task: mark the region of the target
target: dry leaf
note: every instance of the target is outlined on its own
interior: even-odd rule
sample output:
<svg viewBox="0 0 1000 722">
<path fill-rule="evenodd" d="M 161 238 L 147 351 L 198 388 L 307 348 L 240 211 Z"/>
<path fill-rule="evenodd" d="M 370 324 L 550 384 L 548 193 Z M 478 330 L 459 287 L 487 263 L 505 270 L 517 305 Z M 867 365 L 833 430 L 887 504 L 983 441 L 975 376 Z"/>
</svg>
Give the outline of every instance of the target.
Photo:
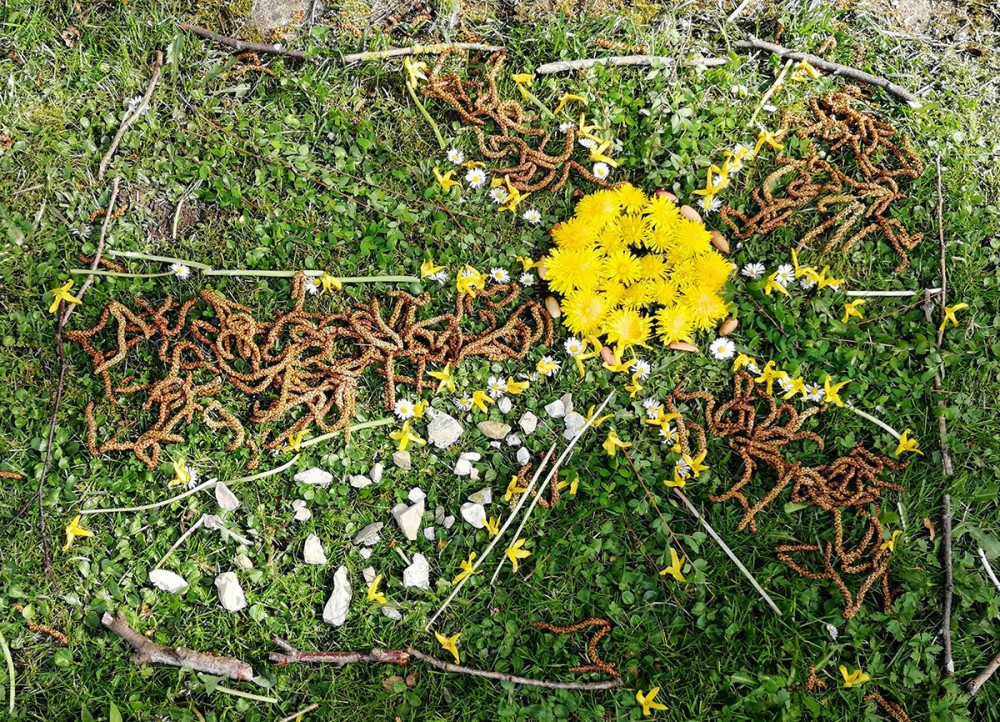
<svg viewBox="0 0 1000 722">
<path fill-rule="evenodd" d="M 933 542 L 936 536 L 936 530 L 934 525 L 932 521 L 928 516 L 923 519 L 923 526 L 928 529 L 929 535 L 929 539 Z"/>
<path fill-rule="evenodd" d="M 68 48 L 74 48 L 80 38 L 80 31 L 73 25 L 69 25 L 62 31 L 61 36 L 64 42 Z"/>
</svg>

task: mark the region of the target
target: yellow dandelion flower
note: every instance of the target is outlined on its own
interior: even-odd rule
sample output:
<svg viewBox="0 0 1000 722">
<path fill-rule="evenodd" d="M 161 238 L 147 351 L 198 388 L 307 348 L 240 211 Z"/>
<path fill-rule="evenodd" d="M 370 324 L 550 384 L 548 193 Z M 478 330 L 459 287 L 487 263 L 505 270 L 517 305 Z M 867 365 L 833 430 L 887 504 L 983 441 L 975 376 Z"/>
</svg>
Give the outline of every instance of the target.
<svg viewBox="0 0 1000 722">
<path fill-rule="evenodd" d="M 642 278 L 649 281 L 657 281 L 666 278 L 669 272 L 669 268 L 665 259 L 662 255 L 650 253 L 643 256 L 639 259 Z"/>
<path fill-rule="evenodd" d="M 675 306 L 680 295 L 680 290 L 679 285 L 674 278 L 665 278 L 652 282 L 653 301 L 657 304 L 668 307 Z"/>
<path fill-rule="evenodd" d="M 595 286 L 601 276 L 602 264 L 602 256 L 595 250 L 591 248 L 579 248 L 569 249 L 557 248 L 550 253 L 547 263 L 547 272 L 545 278 L 553 290 L 562 294 L 577 288 L 589 288 Z"/>
<path fill-rule="evenodd" d="M 619 251 L 608 256 L 602 263 L 603 278 L 616 280 L 626 285 L 639 281 L 642 275 L 640 262 L 630 251 Z"/>
<path fill-rule="evenodd" d="M 668 225 L 653 226 L 644 241 L 646 248 L 659 253 L 664 253 L 672 251 L 676 244 L 676 238 L 677 232 L 675 223 Z"/>
<path fill-rule="evenodd" d="M 622 303 L 625 292 L 627 287 L 619 281 L 615 280 L 606 280 L 600 286 L 600 290 L 604 295 L 607 309 L 609 310 L 619 307 Z"/>
<path fill-rule="evenodd" d="M 719 290 L 724 287 L 729 277 L 736 268 L 720 254 L 715 252 L 711 252 L 696 257 L 693 262 L 693 272 L 699 283 L 713 290 Z"/>
<path fill-rule="evenodd" d="M 567 328 L 573 333 L 584 337 L 593 335 L 599 332 L 608 308 L 604 295 L 590 290 L 577 290 L 567 294 L 560 304 Z"/>
<path fill-rule="evenodd" d="M 688 289 L 683 295 L 679 303 L 688 309 L 695 328 L 702 330 L 712 329 L 715 323 L 725 317 L 727 313 L 726 303 L 714 290 L 701 286 Z"/>
<path fill-rule="evenodd" d="M 674 226 L 676 232 L 674 246 L 674 252 L 678 257 L 686 258 L 708 252 L 711 248 L 711 234 L 701 223 L 683 218 Z"/>
<path fill-rule="evenodd" d="M 626 244 L 636 247 L 646 243 L 646 240 L 650 233 L 650 228 L 647 220 L 640 216 L 631 215 L 627 215 L 616 218 L 610 226 L 619 233 Z"/>
<path fill-rule="evenodd" d="M 643 191 L 626 182 L 614 190 L 618 204 L 624 214 L 638 214 L 642 212 L 647 205 L 647 198 Z"/>
<path fill-rule="evenodd" d="M 649 221 L 652 228 L 657 229 L 669 228 L 675 225 L 681 218 L 679 210 L 674 201 L 665 196 L 655 196 L 649 199 L 643 211 Z"/>
<path fill-rule="evenodd" d="M 644 281 L 635 283 L 627 287 L 622 295 L 621 304 L 624 308 L 639 310 L 653 304 L 653 292 L 650 284 Z"/>
<path fill-rule="evenodd" d="M 616 192 L 609 190 L 599 190 L 580 199 L 575 208 L 575 217 L 598 229 L 606 225 L 619 216 L 620 212 L 619 203 Z"/>
<path fill-rule="evenodd" d="M 571 218 L 552 230 L 552 237 L 555 244 L 561 249 L 577 249 L 588 248 L 593 245 L 596 239 L 598 229 L 591 223 L 581 218 Z"/>
<path fill-rule="evenodd" d="M 652 331 L 652 321 L 632 309 L 618 309 L 609 314 L 604 325 L 604 329 L 609 343 L 615 344 L 620 352 L 633 346 L 645 346 Z"/>
<path fill-rule="evenodd" d="M 603 228 L 598 234 L 597 239 L 597 248 L 606 255 L 621 251 L 628 251 L 629 245 L 617 227 L 617 223 L 611 223 Z"/>
<path fill-rule="evenodd" d="M 657 327 L 657 333 L 665 345 L 680 341 L 692 342 L 691 336 L 694 326 L 689 309 L 685 306 L 675 306 L 661 309 L 655 315 Z"/>
</svg>

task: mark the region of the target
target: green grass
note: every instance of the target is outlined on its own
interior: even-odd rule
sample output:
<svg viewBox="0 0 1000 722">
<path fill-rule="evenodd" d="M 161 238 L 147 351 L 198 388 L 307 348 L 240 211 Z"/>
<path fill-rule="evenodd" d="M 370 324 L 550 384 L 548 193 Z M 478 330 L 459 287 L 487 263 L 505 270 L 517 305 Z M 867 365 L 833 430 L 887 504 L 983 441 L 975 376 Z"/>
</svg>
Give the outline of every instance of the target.
<svg viewBox="0 0 1000 722">
<path fill-rule="evenodd" d="M 829 517 L 811 509 L 785 512 L 786 495 L 761 516 L 757 535 L 739 531 L 735 505 L 710 505 L 704 494 L 724 488 L 740 468 L 717 439 L 709 443 L 711 472 L 687 487 L 690 496 L 785 611 L 774 617 L 720 550 L 662 487 L 664 454 L 649 430 L 640 431 L 641 408 L 619 391 L 613 420 L 694 564 L 683 586 L 659 576 L 670 539 L 626 463 L 605 456 L 594 436 L 573 459 L 582 492 L 550 513 L 539 509 L 526 529 L 531 556 L 518 576 L 505 571 L 493 590 L 479 577 L 447 612 L 440 629 L 462 635 L 463 660 L 477 667 L 566 680 L 584 653 L 583 640 L 542 634 L 527 623 L 607 616 L 617 625 L 600 649 L 623 670 L 623 688 L 607 693 L 546 692 L 435 673 L 417 666 L 415 687 L 386 681 L 399 670 L 377 666 L 273 668 L 266 660 L 274 633 L 305 650 L 415 646 L 438 651 L 422 625 L 447 595 L 459 562 L 487 542 L 459 520 L 442 550 L 386 532 L 408 554 L 420 549 L 431 559 L 433 588 L 422 595 L 402 589 L 402 561 L 384 540 L 369 562 L 389 579 L 388 596 L 403 605 L 405 622 L 391 622 L 363 603 L 362 561 L 349 542 L 364 523 L 389 520 L 389 509 L 417 483 L 451 512 L 486 482 L 501 493 L 515 462 L 507 448 L 490 452 L 483 483 L 452 476 L 453 452 L 418 451 L 411 475 L 390 469 L 383 483 L 360 492 L 336 483 L 326 491 L 297 486 L 288 474 L 240 487 L 235 523 L 254 536 L 253 571 L 241 576 L 252 606 L 238 615 L 221 611 L 211 582 L 238 550 L 197 532 L 166 566 L 186 576 L 192 589 L 178 597 L 152 591 L 145 574 L 197 515 L 215 509 L 208 495 L 146 514 L 87 519 L 96 536 L 53 558 L 60 594 L 43 571 L 35 506 L 12 518 L 33 493 L 41 469 L 55 383 L 54 323 L 42 299 L 97 241 L 87 216 L 109 202 L 110 182 L 96 182 L 96 168 L 121 120 L 126 101 L 145 90 L 152 51 L 167 48 L 170 59 L 147 115 L 128 132 L 108 173 L 121 177 L 129 211 L 110 226 L 109 247 L 187 257 L 221 268 L 327 268 L 343 275 L 415 272 L 427 249 L 439 263 L 515 267 L 515 256 L 542 254 L 546 233 L 500 216 L 476 193 L 443 197 L 431 172 L 446 162 L 409 99 L 397 63 L 341 68 L 332 58 L 361 42 L 320 25 L 305 44 L 331 60 L 296 65 L 270 60 L 275 76 L 225 77 L 230 58 L 171 24 L 205 8 L 134 0 L 125 8 L 103 3 L 75 18 L 67 3 L 15 3 L 0 14 L 1 50 L 16 49 L 25 64 L 0 59 L 0 130 L 15 142 L 0 158 L 0 239 L 9 243 L 0 262 L 0 371 L 9 389 L 0 410 L 0 468 L 24 472 L 27 480 L 0 485 L 0 630 L 10 642 L 17 667 L 17 720 L 113 720 L 112 705 L 128 720 L 274 720 L 316 701 L 322 708 L 305 719 L 639 719 L 634 691 L 660 685 L 666 720 L 880 720 L 862 696 L 876 687 L 903 704 L 913 720 L 997 720 L 1000 682 L 992 681 L 973 702 L 961 688 L 995 654 L 1000 595 L 982 572 L 977 546 L 1000 558 L 997 504 L 1000 251 L 996 61 L 878 33 L 845 14 L 762 16 L 744 28 L 768 38 L 781 20 L 785 45 L 814 50 L 827 33 L 835 33 L 843 63 L 864 47 L 866 67 L 926 93 L 926 106 L 910 111 L 878 93 L 865 103 L 910 135 L 929 167 L 895 206 L 900 221 L 926 235 L 900 277 L 890 248 L 874 236 L 829 264 L 853 288 L 916 288 L 939 283 L 934 158 L 942 155 L 950 299 L 970 303 L 939 353 L 919 307 L 852 330 L 837 323 L 844 298 L 831 294 L 779 302 L 734 283 L 739 347 L 818 377 L 853 378 L 845 397 L 899 429 L 911 428 L 926 452 L 895 479 L 909 489 L 883 506 L 883 522 L 907 528 L 892 567 L 895 617 L 884 614 L 878 594 L 846 625 L 835 589 L 794 576 L 771 551 L 782 541 L 827 538 Z M 596 101 L 589 112 L 614 129 L 620 179 L 689 196 L 724 149 L 757 136 L 746 124 L 772 79 L 767 62 L 734 55 L 727 66 L 703 72 L 599 69 L 585 76 L 538 78 L 533 90 L 545 100 L 581 90 Z M 149 503 L 164 497 L 167 469 L 149 472 L 130 455 L 89 456 L 82 407 L 103 393 L 84 354 L 70 346 L 71 367 L 44 497 L 51 545 L 59 549 L 62 529 L 79 507 Z M 594 56 L 593 38 L 648 43 L 665 55 L 705 46 L 720 54 L 738 31 L 716 15 L 657 10 L 521 25 L 498 12 L 470 29 L 509 48 L 511 73 L 554 59 Z M 221 694 L 188 670 L 132 667 L 125 644 L 99 627 L 104 610 L 120 610 L 157 641 L 236 655 L 251 662 L 267 688 L 238 687 L 281 698 L 280 706 L 253 703 Z M 932 543 L 921 521 L 930 517 L 940 533 L 941 496 L 948 491 L 956 507 L 954 636 L 956 677 L 942 677 L 940 536 Z M 196 279 L 99 279 L 73 323 L 84 328 L 112 299 L 189 297 L 202 287 Z M 676 385 L 722 391 L 730 383 L 726 364 L 657 350 L 647 393 L 664 396 Z M 391 455 L 385 429 L 311 448 L 304 462 L 345 476 Z M 226 453 L 219 437 L 193 425 L 184 445 L 167 451 L 195 462 L 203 478 L 243 476 L 246 455 Z M 832 457 L 863 441 L 887 454 L 896 446 L 890 436 L 844 410 L 832 410 L 815 423 Z M 593 368 L 582 383 L 568 369 L 514 404 L 535 411 L 567 389 L 584 408 L 610 389 L 608 375 Z M 265 316 L 287 305 L 289 283 L 273 279 L 213 279 L 212 287 Z M 349 624 L 336 631 L 319 620 L 337 563 L 349 564 L 357 593 Z M 800 227 L 753 239 L 733 254 L 734 262 L 783 263 Z M 942 478 L 932 377 L 941 368 L 955 477 Z M 572 188 L 532 196 L 547 226 L 572 212 Z M 785 110 L 842 83 L 828 78 L 806 86 L 789 84 L 771 101 Z M 470 389 L 494 374 L 517 375 L 528 363 L 472 363 L 461 368 Z M 474 158 L 474 137 L 431 102 L 445 138 Z M 311 530 L 321 536 L 331 564 L 310 569 L 300 562 L 302 541 Z M 762 160 L 742 176 L 726 200 L 745 207 L 751 187 L 771 171 Z M 380 379 L 374 373 L 363 379 L 361 417 L 379 418 Z M 874 680 L 860 689 L 843 689 L 836 666 L 864 667 Z M 27 618 L 67 632 L 68 648 L 26 628 Z M 352 286 L 343 300 L 317 299 L 314 307 L 333 310 L 372 291 Z M 810 662 L 831 687 L 814 695 L 803 689 Z M 303 524 L 291 520 L 292 499 L 307 498 L 315 516 Z M 558 428 L 543 426 L 527 443 L 540 456 Z M 109 434 L 139 420 L 127 408 L 104 422 Z M 864 309 L 871 318 L 906 304 L 873 298 Z M 68 49 L 58 35 L 70 23 L 80 28 L 81 40 Z M 170 230 L 181 197 L 186 197 L 176 242 Z M 376 34 L 365 47 L 408 44 Z M 450 294 L 435 291 L 435 306 L 448 307 Z M 826 633 L 827 622 L 841 628 L 836 643 Z M 0 708 L 6 709 L 9 690 L 2 678 Z M 450 207 L 465 230 L 434 204 Z M 552 346 L 561 357 L 561 329 Z"/>
</svg>

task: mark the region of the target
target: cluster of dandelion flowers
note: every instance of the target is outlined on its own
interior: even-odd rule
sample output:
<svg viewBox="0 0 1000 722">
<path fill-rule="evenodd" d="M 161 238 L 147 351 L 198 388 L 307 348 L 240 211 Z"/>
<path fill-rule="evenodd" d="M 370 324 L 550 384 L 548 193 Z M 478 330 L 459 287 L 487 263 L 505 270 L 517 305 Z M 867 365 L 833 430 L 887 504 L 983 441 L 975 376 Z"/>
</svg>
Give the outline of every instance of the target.
<svg viewBox="0 0 1000 722">
<path fill-rule="evenodd" d="M 644 346 L 655 334 L 666 345 L 679 341 L 692 342 L 696 332 L 709 330 L 727 315 L 727 302 L 722 292 L 735 267 L 713 248 L 710 233 L 701 222 L 685 218 L 673 201 L 664 196 L 647 197 L 640 189 L 626 184 L 613 189 L 599 190 L 580 199 L 572 217 L 552 230 L 554 245 L 544 263 L 544 276 L 552 291 L 562 296 L 561 305 L 565 327 L 578 336 L 603 339 L 620 353 L 632 346 Z"/>
</svg>

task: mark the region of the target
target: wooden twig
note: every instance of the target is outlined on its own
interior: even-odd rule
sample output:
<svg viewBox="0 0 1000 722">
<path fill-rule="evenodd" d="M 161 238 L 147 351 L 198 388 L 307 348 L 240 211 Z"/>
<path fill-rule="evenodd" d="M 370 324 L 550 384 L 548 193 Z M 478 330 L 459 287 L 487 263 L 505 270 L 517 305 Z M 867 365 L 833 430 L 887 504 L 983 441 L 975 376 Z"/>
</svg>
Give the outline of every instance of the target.
<svg viewBox="0 0 1000 722">
<path fill-rule="evenodd" d="M 423 54 L 439 54 L 447 50 L 456 49 L 489 52 L 503 51 L 504 47 L 478 43 L 443 43 L 441 44 L 419 45 L 380 51 L 371 51 L 345 55 L 341 60 L 346 64 L 351 63 L 402 57 Z"/>
<path fill-rule="evenodd" d="M 676 62 L 676 58 L 668 56 L 644 55 L 631 55 L 627 56 L 615 56 L 552 62 L 536 67 L 535 75 L 542 75 L 588 69 L 598 65 L 617 66 L 647 66 L 657 64 L 672 64 Z M 729 59 L 719 57 L 688 59 L 681 64 L 691 67 L 713 67 L 727 64 Z"/>
<path fill-rule="evenodd" d="M 954 587 L 952 569 L 952 512 L 950 495 L 945 494 L 943 505 L 943 537 L 942 541 L 944 560 L 945 582 L 943 620 L 942 626 L 944 653 L 945 669 L 946 675 L 954 674 L 955 668 L 952 653 L 951 622 L 952 603 Z"/>
<path fill-rule="evenodd" d="M 943 309 L 947 304 L 947 279 L 946 246 L 943 225 L 943 196 L 940 154 L 938 154 L 935 161 L 937 182 L 937 220 L 940 255 L 941 290 L 939 300 Z M 947 433 L 947 423 L 944 413 L 945 404 L 944 399 L 938 399 L 937 404 L 941 411 L 938 416 L 939 443 L 941 448 L 943 469 L 945 476 L 951 476 L 954 472 L 953 464 L 946 441 Z M 934 382 L 934 389 L 940 389 L 942 385 L 941 365 L 935 369 Z M 944 330 L 944 323 L 938 327 L 936 339 L 936 347 L 940 351 L 943 340 Z"/>
<path fill-rule="evenodd" d="M 280 45 L 265 44 L 247 41 L 225 36 L 210 30 L 186 22 L 180 21 L 179 27 L 198 36 L 232 48 L 238 51 L 247 51 L 256 53 L 281 55 L 300 60 L 305 60 L 306 56 L 303 51 L 286 48 Z"/>
<path fill-rule="evenodd" d="M 727 18 L 727 22 L 730 23 L 734 22 L 745 10 L 752 0 L 743 0 L 734 10 Z"/>
<path fill-rule="evenodd" d="M 284 650 L 280 653 L 272 653 L 269 658 L 280 667 L 296 663 L 316 664 L 329 663 L 339 666 L 354 663 L 380 663 L 407 666 L 414 658 L 435 669 L 447 672 L 508 682 L 515 684 L 553 689 L 584 691 L 604 690 L 618 687 L 621 683 L 621 678 L 590 682 L 558 682 L 524 677 L 503 673 L 476 669 L 443 661 L 427 655 L 412 647 L 405 650 L 374 649 L 367 652 L 303 652 L 296 649 L 283 640 L 275 637 L 273 642 Z"/>
<path fill-rule="evenodd" d="M 9 679 L 9 711 L 12 715 L 15 709 L 16 687 L 15 667 L 12 655 L 4 635 L 0 631 L 0 649 L 3 653 L 7 664 Z"/>
<path fill-rule="evenodd" d="M 102 618 L 102 623 L 107 629 L 123 639 L 136 651 L 130 659 L 135 665 L 158 664 L 180 667 L 188 667 L 194 670 L 208 674 L 243 681 L 252 681 L 254 674 L 250 665 L 233 657 L 198 652 L 182 647 L 169 647 L 152 642 L 129 625 L 122 613 L 112 614 L 106 612 Z"/>
<path fill-rule="evenodd" d="M 914 108 L 920 107 L 922 103 L 915 95 L 906 89 L 883 78 L 852 67 L 829 61 L 812 54 L 795 51 L 751 36 L 749 40 L 738 41 L 732 46 L 739 50 L 763 50 L 774 54 L 785 60 L 804 60 L 816 68 L 856 81 L 883 88 L 890 94 Z"/>
<path fill-rule="evenodd" d="M 998 653 L 984 670 L 971 681 L 967 684 L 967 690 L 970 695 L 975 696 L 981 688 L 992 676 L 1000 666 L 1000 653 Z"/>
<path fill-rule="evenodd" d="M 123 120 L 111 143 L 110 147 L 100 162 L 98 173 L 98 180 L 103 180 L 108 165 L 128 128 L 148 109 L 151 96 L 161 74 L 164 58 L 162 51 L 157 51 L 152 68 L 152 75 L 146 90 L 139 103 Z M 113 208 L 108 211 L 109 217 Z"/>
<path fill-rule="evenodd" d="M 295 722 L 301 720 L 302 717 L 308 713 L 313 711 L 319 708 L 319 703 L 313 703 L 296 712 L 281 719 L 279 722 Z"/>
<path fill-rule="evenodd" d="M 978 547 L 978 552 L 985 571 L 988 577 L 995 587 L 1000 591 L 1000 582 L 990 564 L 985 551 L 982 547 Z"/>
</svg>

